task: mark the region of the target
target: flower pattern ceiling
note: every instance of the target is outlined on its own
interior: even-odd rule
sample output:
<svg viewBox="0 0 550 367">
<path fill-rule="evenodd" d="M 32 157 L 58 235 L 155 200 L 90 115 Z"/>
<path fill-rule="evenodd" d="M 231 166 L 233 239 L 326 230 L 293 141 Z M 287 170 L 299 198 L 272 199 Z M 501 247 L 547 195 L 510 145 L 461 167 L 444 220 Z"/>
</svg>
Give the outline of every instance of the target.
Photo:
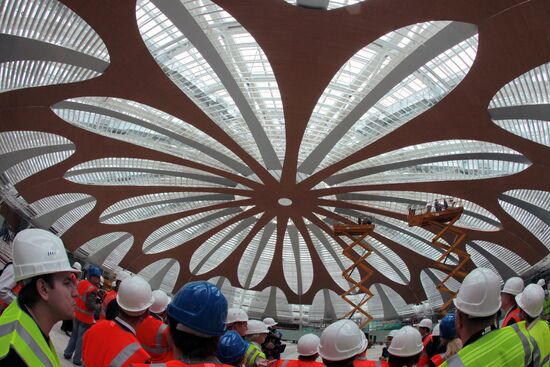
<svg viewBox="0 0 550 367">
<path fill-rule="evenodd" d="M 517 32 L 541 31 L 550 20 L 534 17 L 532 28 L 517 30 L 518 16 L 495 0 L 474 18 L 468 2 L 426 11 L 407 4 L 408 13 L 386 14 L 379 20 L 381 9 L 367 2 L 333 1 L 327 11 L 300 8 L 281 0 L 268 0 L 260 7 L 253 0 L 231 1 L 189 0 L 173 1 L 139 0 L 133 5 L 117 3 L 105 8 L 65 1 L 4 1 L 0 23 L 0 43 L 12 52 L 4 55 L 0 67 L 0 143 L 2 199 L 24 212 L 35 225 L 57 232 L 76 256 L 112 270 L 128 269 L 147 278 L 153 287 L 169 291 L 192 279 L 210 279 L 220 286 L 232 304 L 246 308 L 251 315 L 274 314 L 287 321 L 333 319 L 348 311 L 337 295 L 350 286 L 340 275 L 352 262 L 341 253 L 348 241 L 332 234 L 333 222 L 349 222 L 362 215 L 372 216 L 377 229 L 369 239 L 374 253 L 366 260 L 375 272 L 370 287 L 374 297 L 366 306 L 378 320 L 409 316 L 415 312 L 413 305 L 425 301 L 435 309 L 445 302 L 435 285 L 446 276 L 433 265 L 441 252 L 431 242 L 435 228 L 407 227 L 407 207 L 432 203 L 436 198 L 455 197 L 466 209 L 457 225 L 469 233 L 465 249 L 473 258 L 467 267 L 490 266 L 503 278 L 522 273 L 549 254 L 550 213 L 547 163 L 549 140 L 549 44 L 527 43 L 512 61 L 500 43 L 523 39 L 520 34 L 505 40 L 494 34 L 512 27 Z M 536 1 L 520 6 L 528 11 L 549 5 Z M 452 287 L 458 287 L 461 279 L 452 279 Z M 355 280 L 365 275 L 353 272 Z"/>
</svg>

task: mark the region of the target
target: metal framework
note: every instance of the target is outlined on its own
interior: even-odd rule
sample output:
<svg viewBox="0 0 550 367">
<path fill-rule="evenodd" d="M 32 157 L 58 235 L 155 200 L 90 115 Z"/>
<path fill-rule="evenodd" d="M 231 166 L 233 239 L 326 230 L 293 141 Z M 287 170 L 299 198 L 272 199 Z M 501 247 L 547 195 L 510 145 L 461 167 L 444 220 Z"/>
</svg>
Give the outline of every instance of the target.
<svg viewBox="0 0 550 367">
<path fill-rule="evenodd" d="M 418 226 L 420 227 L 433 226 L 440 229 L 438 233 L 433 237 L 431 241 L 435 247 L 443 251 L 436 261 L 436 267 L 446 273 L 446 277 L 435 287 L 441 292 L 449 293 L 450 297 L 439 309 L 440 314 L 444 314 L 452 302 L 457 293 L 448 288 L 445 283 L 452 277 L 464 278 L 467 273 L 461 269 L 463 268 L 470 258 L 469 253 L 457 247 L 465 240 L 466 232 L 453 225 L 460 219 L 464 211 L 464 206 L 455 206 L 444 208 L 438 211 L 432 211 L 430 204 L 426 207 L 421 209 L 415 208 L 409 208 L 408 218 L 408 223 L 409 227 Z M 455 234 L 453 241 L 447 245 L 439 240 L 448 232 Z M 453 253 L 459 257 L 456 265 L 447 263 Z"/>
<path fill-rule="evenodd" d="M 339 223 L 334 225 L 333 231 L 336 236 L 344 236 L 353 241 L 344 248 L 343 253 L 346 257 L 353 261 L 353 264 L 342 272 L 342 276 L 352 285 L 350 289 L 341 294 L 342 299 L 351 305 L 352 309 L 343 316 L 343 318 L 348 318 L 358 311 L 366 317 L 360 327 L 363 328 L 374 318 L 361 307 L 374 296 L 366 286 L 367 280 L 373 276 L 373 270 L 366 264 L 366 258 L 371 255 L 372 251 L 371 246 L 363 240 L 374 231 L 375 225 L 370 223 L 358 224 L 345 224 Z M 365 275 L 359 282 L 355 281 L 351 275 L 357 267 L 362 270 Z M 363 299 L 357 304 L 347 296 L 357 294 L 360 292 L 365 293 Z M 352 252 L 357 245 L 364 250 L 363 255 L 356 259 Z"/>
</svg>

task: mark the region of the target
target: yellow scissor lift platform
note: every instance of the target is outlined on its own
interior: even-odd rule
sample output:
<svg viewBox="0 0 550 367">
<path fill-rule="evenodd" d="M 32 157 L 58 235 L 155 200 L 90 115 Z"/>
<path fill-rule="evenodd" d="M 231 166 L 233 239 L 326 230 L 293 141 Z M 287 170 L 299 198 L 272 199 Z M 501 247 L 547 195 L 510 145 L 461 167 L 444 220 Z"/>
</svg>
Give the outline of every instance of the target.
<svg viewBox="0 0 550 367">
<path fill-rule="evenodd" d="M 464 210 L 463 206 L 458 205 L 445 208 L 441 207 L 440 210 L 433 210 L 430 205 L 419 208 L 409 208 L 408 218 L 408 223 L 409 227 L 418 226 L 420 227 L 433 226 L 441 230 L 433 237 L 431 242 L 438 248 L 444 251 L 436 261 L 436 267 L 448 274 L 437 286 L 438 291 L 450 294 L 450 298 L 440 307 L 440 313 L 444 313 L 451 304 L 456 292 L 451 291 L 445 284 L 451 277 L 456 276 L 463 278 L 467 273 L 461 270 L 470 258 L 470 255 L 458 247 L 464 240 L 467 234 L 464 231 L 454 226 L 455 222 L 459 220 Z M 455 233 L 454 239 L 448 246 L 438 240 L 448 232 Z M 455 266 L 445 263 L 453 251 L 458 257 L 458 264 Z"/>
<path fill-rule="evenodd" d="M 365 285 L 366 281 L 373 275 L 373 271 L 367 265 L 365 260 L 372 252 L 370 246 L 363 240 L 374 231 L 375 225 L 371 223 L 355 224 L 346 224 L 338 223 L 333 226 L 334 235 L 339 236 L 344 236 L 348 238 L 352 241 L 343 251 L 344 255 L 354 262 L 352 265 L 343 271 L 342 276 L 350 283 L 354 285 L 341 295 L 342 299 L 353 307 L 343 318 L 347 318 L 358 311 L 367 318 L 359 327 L 363 328 L 374 318 L 361 307 L 374 296 Z M 357 266 L 366 274 L 358 283 L 350 276 Z M 348 296 L 362 291 L 365 295 L 363 300 L 356 305 Z M 364 251 L 363 255 L 355 261 L 351 253 L 355 246 L 360 246 Z"/>
</svg>

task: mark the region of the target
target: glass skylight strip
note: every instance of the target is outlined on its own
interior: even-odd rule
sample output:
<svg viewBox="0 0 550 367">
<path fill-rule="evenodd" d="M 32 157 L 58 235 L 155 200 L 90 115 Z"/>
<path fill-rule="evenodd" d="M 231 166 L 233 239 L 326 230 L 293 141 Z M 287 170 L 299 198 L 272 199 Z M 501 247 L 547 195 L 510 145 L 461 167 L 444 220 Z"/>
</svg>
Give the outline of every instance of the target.
<svg viewBox="0 0 550 367">
<path fill-rule="evenodd" d="M 421 271 L 420 276 L 420 280 L 423 288 L 427 296 L 428 302 L 432 309 L 436 309 L 442 306 L 444 304 L 442 295 L 436 287 L 437 286 L 427 274 L 426 269 Z M 428 269 L 432 271 L 436 269 Z"/>
<path fill-rule="evenodd" d="M 504 247 L 494 243 L 485 241 L 476 240 L 471 242 L 473 242 L 481 247 L 499 259 L 518 274 L 521 275 L 529 270 L 532 267 L 523 258 L 514 252 Z"/>
<path fill-rule="evenodd" d="M 58 0 L 5 0 L 2 5 L 2 15 L 0 19 L 0 33 L 3 33 L 36 40 L 68 48 L 109 62 L 109 56 L 106 46 L 94 30 L 79 16 Z"/>
<path fill-rule="evenodd" d="M 501 196 L 499 199 L 499 203 L 503 209 L 529 231 L 550 250 L 550 224 L 541 218 L 547 218 L 550 208 L 550 192 L 538 190 L 517 189 L 508 191 L 502 194 L 517 200 L 511 203 Z M 536 211 L 541 210 L 541 212 Z"/>
<path fill-rule="evenodd" d="M 154 58 L 169 78 L 195 103 L 239 145 L 258 161 L 261 157 L 258 145 L 249 143 L 255 141 L 237 105 L 223 84 L 219 77 L 198 50 L 162 12 L 151 2 L 147 0 L 140 0 L 137 5 L 136 14 L 139 29 L 145 43 Z"/>
<path fill-rule="evenodd" d="M 383 275 L 395 282 L 401 284 L 407 284 L 407 281 L 410 281 L 410 273 L 407 265 L 396 253 L 379 241 L 373 238 L 369 238 L 365 241 L 373 248 L 374 252 L 367 258 L 367 262 Z M 399 269 L 406 279 L 404 281 L 397 272 L 395 268 Z M 395 266 L 390 266 L 390 263 Z"/>
<path fill-rule="evenodd" d="M 493 108 L 510 106 L 523 105 L 546 104 L 550 103 L 550 62 L 535 68 L 511 81 L 498 91 L 489 104 L 489 108 Z"/>
<path fill-rule="evenodd" d="M 23 88 L 72 83 L 90 79 L 101 75 L 101 73 L 81 67 L 56 62 L 48 61 L 20 60 L 7 62 L 0 64 L 0 93 Z"/>
<path fill-rule="evenodd" d="M 454 292 L 458 291 L 461 285 L 461 283 L 457 281 L 453 276 L 446 281 L 444 285 L 449 289 Z M 448 274 L 434 268 L 431 268 L 432 273 L 441 281 L 445 280 Z"/>
<path fill-rule="evenodd" d="M 225 222 L 230 219 L 240 211 L 240 209 L 235 209 L 230 213 L 226 210 L 216 210 L 189 216 L 172 222 L 157 229 L 146 239 L 143 245 L 143 251 L 147 254 L 162 252 L 184 244 L 192 239 Z M 220 213 L 229 213 L 224 215 Z"/>
<path fill-rule="evenodd" d="M 368 306 L 366 311 L 375 319 L 384 319 L 384 309 L 382 301 L 377 288 L 372 284 L 369 289 L 374 296 L 367 302 L 367 306 Z M 359 301 L 363 300 L 363 295 L 360 296 Z M 357 312 L 355 316 L 359 316 Z"/>
<path fill-rule="evenodd" d="M 222 229 L 206 240 L 193 254 L 189 263 L 189 269 L 191 273 L 198 275 L 204 274 L 220 265 L 241 243 L 242 240 L 247 236 L 249 231 L 256 221 L 256 218 L 248 218 L 244 220 L 233 224 Z"/>
<path fill-rule="evenodd" d="M 508 119 L 506 120 L 493 120 L 493 122 L 502 128 L 514 134 L 543 145 L 550 147 L 550 121 L 526 119 Z"/>
<path fill-rule="evenodd" d="M 161 289 L 170 294 L 172 293 L 179 274 L 179 263 L 176 261 L 171 267 L 166 275 L 162 280 L 160 289 Z M 150 264 L 141 270 L 138 275 L 149 281 L 165 266 L 174 259 L 166 258 L 167 259 L 162 259 Z"/>
<path fill-rule="evenodd" d="M 245 291 L 243 289 L 233 286 L 230 281 L 226 278 L 222 276 L 218 276 L 207 280 L 212 284 L 216 285 L 225 297 L 228 304 L 228 308 L 235 307 L 242 308 L 237 304 Z M 221 287 L 219 286 L 221 281 Z"/>
<path fill-rule="evenodd" d="M 93 255 L 104 248 L 118 241 L 123 237 L 130 234 L 126 232 L 112 232 L 94 238 L 79 247 L 75 253 L 76 257 L 85 259 Z M 105 267 L 110 270 L 114 271 L 117 269 L 118 265 L 130 249 L 133 243 L 133 236 L 130 235 L 126 240 L 122 241 L 107 257 L 103 263 L 98 265 Z"/>
<path fill-rule="evenodd" d="M 411 315 L 413 311 L 411 306 L 407 304 L 399 294 L 394 290 L 390 287 L 384 284 L 380 284 L 380 286 L 392 304 L 398 314 L 398 315 L 402 316 Z"/>
<path fill-rule="evenodd" d="M 331 0 L 329 1 L 327 0 L 328 4 L 327 10 L 337 9 L 343 7 L 356 4 L 364 1 L 366 0 Z M 293 5 L 297 5 L 297 1 L 295 0 L 284 0 L 288 3 Z"/>
<path fill-rule="evenodd" d="M 313 267 L 309 250 L 303 238 L 294 225 L 289 223 L 284 237 L 282 254 L 283 264 L 283 272 L 287 283 L 290 289 L 295 293 L 299 295 L 307 292 L 307 290 L 311 287 L 313 279 Z M 297 268 L 297 261 L 299 261 L 300 269 Z M 301 283 L 301 290 L 300 287 L 300 281 Z"/>
<path fill-rule="evenodd" d="M 498 276 L 501 283 L 501 284 L 505 283 L 500 273 L 490 260 L 489 261 L 486 257 L 479 253 L 479 252 L 469 245 L 466 245 L 466 249 L 472 261 L 476 266 L 477 267 L 482 267 L 487 268 L 491 270 Z"/>
<path fill-rule="evenodd" d="M 266 230 L 272 232 L 265 227 L 258 232 L 244 251 L 239 263 L 238 272 L 239 281 L 241 286 L 246 287 L 247 280 L 250 276 L 250 282 L 249 287 L 254 287 L 264 279 L 270 269 L 276 245 L 276 239 L 275 232 L 267 238 L 267 242 L 261 252 L 257 261 L 254 261 L 260 248 L 262 239 Z"/>
<path fill-rule="evenodd" d="M 231 200 L 232 196 L 215 194 L 202 194 L 182 192 L 180 193 L 165 193 L 167 192 L 135 197 L 123 200 L 112 205 L 103 212 L 100 217 L 100 222 L 108 224 L 119 224 L 133 222 L 200 208 L 217 204 L 223 201 Z"/>
<path fill-rule="evenodd" d="M 69 123 L 101 135 L 143 146 L 179 157 L 224 170 L 234 171 L 236 166 L 241 166 L 240 173 L 245 175 L 249 171 L 237 156 L 214 139 L 188 123 L 155 108 L 133 101 L 107 97 L 82 97 L 68 100 L 55 105 L 51 108 L 56 114 Z M 213 154 L 222 159 L 231 160 L 230 164 L 214 158 Z M 210 152 L 211 147 L 217 147 L 214 154 Z"/>
<path fill-rule="evenodd" d="M 46 197 L 36 201 L 29 206 L 37 213 L 36 218 L 45 215 L 55 210 L 84 199 L 93 198 L 89 195 L 76 193 L 72 193 L 68 194 L 62 194 Z M 61 236 L 69 229 L 93 209 L 96 203 L 95 198 L 91 201 L 83 204 L 63 214 L 54 222 L 52 226 L 57 232 Z"/>
<path fill-rule="evenodd" d="M 252 298 L 252 302 L 251 302 L 247 311 L 249 319 L 262 319 L 266 308 L 268 303 L 270 292 L 270 287 L 268 287 L 260 292 L 249 291 L 253 293 Z"/>
</svg>

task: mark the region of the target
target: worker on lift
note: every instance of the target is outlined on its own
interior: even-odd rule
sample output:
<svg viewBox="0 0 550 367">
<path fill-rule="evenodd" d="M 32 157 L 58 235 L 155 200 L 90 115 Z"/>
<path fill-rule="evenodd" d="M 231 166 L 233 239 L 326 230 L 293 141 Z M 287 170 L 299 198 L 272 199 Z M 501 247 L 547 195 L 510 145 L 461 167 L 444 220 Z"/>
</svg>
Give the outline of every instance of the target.
<svg viewBox="0 0 550 367">
<path fill-rule="evenodd" d="M 246 335 L 247 329 L 247 324 L 249 320 L 247 313 L 243 310 L 239 308 L 229 308 L 227 318 L 226 325 L 226 329 L 236 331 L 243 339 Z"/>
<path fill-rule="evenodd" d="M 121 282 L 117 296 L 117 302 L 120 308 L 119 315 L 113 320 L 101 320 L 84 334 L 83 352 L 83 361 L 85 366 L 102 367 L 112 366 L 123 367 L 129 367 L 133 363 L 150 363 L 150 356 L 141 346 L 136 336 L 136 330 L 147 315 L 147 311 L 153 303 L 151 288 L 145 280 L 137 276 L 127 278 Z"/>
<path fill-rule="evenodd" d="M 422 338 L 422 342 L 424 347 L 421 355 L 417 365 L 420 367 L 424 366 L 428 366 L 429 361 L 431 357 L 435 354 L 435 350 L 431 332 L 433 325 L 432 320 L 425 318 L 420 321 L 418 328 Z"/>
<path fill-rule="evenodd" d="M 328 367 L 353 367 L 355 358 L 367 349 L 368 343 L 364 334 L 354 322 L 348 319 L 344 319 L 335 322 L 327 327 L 321 334 L 318 350 L 319 354 L 323 360 L 323 364 Z"/>
<path fill-rule="evenodd" d="M 287 359 L 278 361 L 277 367 L 321 367 L 324 365 L 320 362 L 315 361 L 318 357 L 318 348 L 320 340 L 318 336 L 314 334 L 305 334 L 298 339 L 297 348 L 298 360 L 291 360 Z"/>
<path fill-rule="evenodd" d="M 422 342 L 422 338 L 419 331 L 411 326 L 403 326 L 395 335 L 389 348 L 389 367 L 406 367 L 419 366 L 417 364 L 424 349 L 424 346 Z"/>
<path fill-rule="evenodd" d="M 528 332 L 534 340 L 535 352 L 538 347 L 538 353 L 533 352 L 533 366 L 543 366 L 548 367 L 550 364 L 550 329 L 548 323 L 541 319 L 540 316 L 543 309 L 544 297 L 544 290 L 537 284 L 530 284 L 516 297 L 516 301 L 521 311 L 521 317 L 525 321 Z"/>
<path fill-rule="evenodd" d="M 171 300 L 166 293 L 160 289 L 152 292 L 154 301 L 149 309 L 149 313 L 136 330 L 136 335 L 142 346 L 150 355 L 152 363 L 163 362 L 172 359 L 172 351 L 168 341 L 168 325 L 164 323 L 167 306 Z"/>
<path fill-rule="evenodd" d="M 439 324 L 440 326 L 440 351 L 431 358 L 429 365 L 430 367 L 439 366 L 446 360 L 458 352 L 462 347 L 462 341 L 458 337 L 456 333 L 455 321 L 455 317 L 454 313 L 446 315 Z"/>
<path fill-rule="evenodd" d="M 250 342 L 245 342 L 240 334 L 236 331 L 231 330 L 224 334 L 220 339 L 217 346 L 216 353 L 219 360 L 224 364 L 237 367 L 241 367 L 244 363 L 245 354 L 249 346 Z"/>
<path fill-rule="evenodd" d="M 74 298 L 77 294 L 75 273 L 79 272 L 71 267 L 62 241 L 52 233 L 41 229 L 25 229 L 17 234 L 13 241 L 12 254 L 15 281 L 23 285 L 18 296 L 5 310 L 0 318 L 0 366 L 21 367 L 25 366 L 36 367 L 46 366 L 61 367 L 56 351 L 49 337 L 52 327 L 58 322 L 72 317 L 74 306 Z"/>
<path fill-rule="evenodd" d="M 217 287 L 210 283 L 202 281 L 188 283 L 181 288 L 167 308 L 169 331 L 174 350 L 174 359 L 160 365 L 168 367 L 211 367 L 224 366 L 215 355 L 219 339 L 225 332 L 225 323 L 227 316 L 227 301 Z M 133 367 L 148 367 L 147 364 L 135 363 Z"/>
<path fill-rule="evenodd" d="M 512 277 L 506 281 L 503 288 L 501 292 L 501 302 L 502 304 L 501 309 L 504 316 L 500 325 L 500 327 L 505 327 L 511 325 L 520 321 L 520 311 L 515 301 L 515 297 L 522 292 L 524 287 L 524 283 L 522 279 L 518 277 Z"/>
<path fill-rule="evenodd" d="M 501 305 L 499 294 L 500 290 L 500 279 L 494 272 L 485 268 L 476 268 L 465 277 L 456 297 L 453 301 L 456 308 L 456 318 L 455 323 L 458 335 L 465 345 L 461 350 L 442 364 L 443 367 L 456 366 L 492 366 L 507 367 L 528 366 L 532 361 L 533 347 L 524 323 L 518 323 L 511 326 L 491 331 L 490 327 Z"/>
</svg>

